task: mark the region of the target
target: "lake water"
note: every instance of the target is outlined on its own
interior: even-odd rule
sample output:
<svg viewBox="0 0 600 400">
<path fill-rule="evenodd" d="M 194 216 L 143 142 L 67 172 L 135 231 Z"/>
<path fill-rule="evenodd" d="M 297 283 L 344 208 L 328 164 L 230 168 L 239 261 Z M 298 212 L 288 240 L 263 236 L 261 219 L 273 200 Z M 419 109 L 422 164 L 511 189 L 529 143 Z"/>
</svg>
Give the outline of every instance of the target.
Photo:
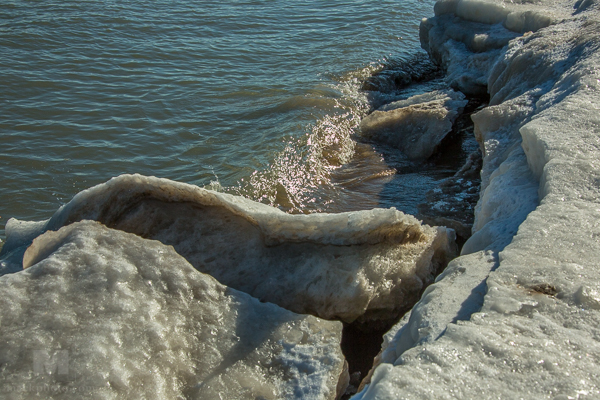
<svg viewBox="0 0 600 400">
<path fill-rule="evenodd" d="M 29 220 L 46 219 L 77 192 L 126 172 L 163 177 L 242 195 L 294 212 L 342 211 L 393 206 L 410 213 L 435 182 L 452 172 L 428 167 L 412 168 L 402 155 L 359 139 L 356 129 L 359 120 L 377 103 L 409 93 L 396 90 L 363 91 L 365 80 L 382 69 L 407 68 L 419 51 L 418 28 L 421 18 L 432 14 L 433 1 L 215 1 L 69 1 L 3 1 L 0 7 L 0 188 L 0 226 L 10 217 Z"/>
</svg>

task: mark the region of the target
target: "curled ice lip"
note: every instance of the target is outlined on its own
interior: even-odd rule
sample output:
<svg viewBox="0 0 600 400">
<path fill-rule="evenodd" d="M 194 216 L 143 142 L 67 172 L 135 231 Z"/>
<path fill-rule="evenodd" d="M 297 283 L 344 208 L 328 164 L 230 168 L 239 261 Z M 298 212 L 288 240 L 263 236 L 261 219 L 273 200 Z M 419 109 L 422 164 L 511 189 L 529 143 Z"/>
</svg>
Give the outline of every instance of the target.
<svg viewBox="0 0 600 400">
<path fill-rule="evenodd" d="M 196 268 L 215 277 L 222 283 L 298 313 L 306 313 L 329 319 L 340 319 L 344 321 L 394 319 L 417 298 L 421 290 L 455 254 L 454 230 L 423 225 L 415 218 L 394 209 L 381 209 L 333 214 L 290 215 L 272 207 L 237 196 L 210 191 L 195 186 L 157 178 L 138 175 L 124 175 L 79 193 L 73 200 L 58 210 L 40 231 L 55 230 L 75 222 L 87 219 L 99 221 L 109 227 L 157 240 L 172 246 Z M 31 265 L 35 260 L 26 255 L 24 259 L 25 266 Z M 20 245 L 16 234 L 11 246 Z M 8 229 L 9 239 L 13 233 Z M 23 240 L 21 246 L 28 244 Z"/>
</svg>

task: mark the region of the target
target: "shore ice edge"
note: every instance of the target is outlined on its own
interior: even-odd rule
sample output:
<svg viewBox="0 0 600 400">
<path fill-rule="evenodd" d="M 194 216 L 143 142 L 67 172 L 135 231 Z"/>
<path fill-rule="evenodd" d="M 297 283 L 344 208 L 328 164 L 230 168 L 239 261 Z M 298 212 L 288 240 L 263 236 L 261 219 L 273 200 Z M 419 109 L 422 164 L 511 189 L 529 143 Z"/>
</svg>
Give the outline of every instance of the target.
<svg viewBox="0 0 600 400">
<path fill-rule="evenodd" d="M 78 194 L 46 221 L 30 222 L 11 219 L 6 225 L 7 239 L 0 258 L 0 327 L 0 342 L 5 344 L 0 350 L 0 382 L 13 399 L 43 397 L 55 386 L 58 396 L 92 395 L 108 398 L 155 395 L 159 398 L 257 398 L 338 399 L 349 383 L 348 366 L 340 350 L 342 324 L 325 319 L 386 324 L 413 305 L 422 290 L 456 254 L 454 230 L 430 226 L 392 208 L 333 214 L 291 215 L 269 206 L 242 198 L 160 178 L 125 174 Z M 67 353 L 70 373 L 60 377 L 60 356 Z M 31 371 L 39 352 L 42 371 Z"/>
<path fill-rule="evenodd" d="M 12 219 L 6 224 L 7 240 L 2 252 L 4 272 L 14 272 L 28 266 L 38 261 L 21 256 L 33 238 L 47 230 L 56 230 L 71 223 L 87 219 L 98 221 L 111 228 L 132 233 L 170 245 L 199 271 L 209 274 L 225 285 L 247 293 L 263 301 L 269 301 L 294 312 L 310 314 L 327 319 L 338 319 L 346 322 L 384 320 L 393 320 L 417 301 L 422 290 L 456 254 L 454 230 L 423 225 L 414 217 L 393 209 L 380 209 L 332 214 L 291 215 L 272 207 L 237 196 L 216 192 L 169 180 L 138 175 L 123 175 L 79 193 L 68 203 L 59 209 L 50 220 L 40 223 L 28 223 Z"/>
<path fill-rule="evenodd" d="M 451 87 L 472 95 L 488 91 L 491 105 L 474 115 L 475 132 L 484 153 L 480 199 L 476 209 L 473 234 L 457 257 L 426 291 L 418 304 L 387 334 L 375 367 L 354 400 L 421 398 L 499 398 L 576 399 L 600 397 L 600 68 L 600 26 L 598 2 L 586 0 L 572 1 L 539 1 L 443 0 L 435 3 L 435 17 L 423 20 L 420 33 L 422 45 L 446 70 Z"/>
</svg>

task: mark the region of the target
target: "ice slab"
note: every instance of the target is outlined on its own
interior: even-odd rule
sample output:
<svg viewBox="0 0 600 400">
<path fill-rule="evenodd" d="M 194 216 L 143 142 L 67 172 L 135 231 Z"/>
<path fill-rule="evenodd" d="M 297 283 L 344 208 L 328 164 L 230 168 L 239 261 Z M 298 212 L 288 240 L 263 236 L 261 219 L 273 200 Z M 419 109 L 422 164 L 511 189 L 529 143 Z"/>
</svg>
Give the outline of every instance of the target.
<svg viewBox="0 0 600 400">
<path fill-rule="evenodd" d="M 49 220 L 44 229 L 55 230 L 70 223 L 85 219 L 97 220 L 113 228 L 133 233 L 171 245 L 197 269 L 211 275 L 224 284 L 298 313 L 307 313 L 329 319 L 340 319 L 347 322 L 395 318 L 415 301 L 422 289 L 455 254 L 454 231 L 445 228 L 424 226 L 415 218 L 393 209 L 382 209 L 336 214 L 291 215 L 274 208 L 242 198 L 164 179 L 134 175 L 124 175 L 80 193 Z M 11 239 L 10 223 L 6 231 L 12 247 L 19 245 Z"/>
<path fill-rule="evenodd" d="M 47 221 L 19 221 L 13 218 L 6 222 L 5 230 L 11 232 L 10 238 L 7 239 L 0 253 L 0 276 L 5 274 L 17 272 L 23 269 L 22 262 L 24 253 L 30 242 L 42 232 Z"/>
<path fill-rule="evenodd" d="M 438 90 L 415 96 L 405 100 L 396 101 L 381 107 L 364 118 L 360 124 L 361 133 L 365 136 L 377 141 L 381 141 L 398 148 L 412 160 L 425 160 L 431 156 L 443 138 L 451 131 L 453 122 L 462 111 L 467 102 L 463 94 L 452 90 Z"/>
<path fill-rule="evenodd" d="M 512 40 L 500 53 L 488 76 L 487 86 L 492 105 L 474 116 L 476 133 L 483 149 L 482 194 L 476 210 L 474 234 L 462 250 L 469 254 L 452 261 L 447 270 L 426 292 L 410 314 L 388 334 L 370 381 L 353 399 L 421 398 L 508 398 L 579 399 L 600 397 L 599 371 L 600 355 L 600 266 L 597 256 L 600 252 L 600 125 L 600 13 L 597 5 L 559 1 L 540 1 L 522 5 L 535 11 L 534 15 L 561 15 L 546 27 Z M 490 10 L 489 2 L 481 1 L 471 10 L 451 9 L 461 1 L 443 1 L 435 9 L 441 14 L 454 13 L 454 23 L 460 25 L 465 18 L 482 22 L 477 10 Z M 511 8 L 509 3 L 495 2 L 497 6 Z"/>
<path fill-rule="evenodd" d="M 338 381 L 347 382 L 340 346 L 342 324 L 293 313 L 222 285 L 210 276 L 198 272 L 169 246 L 105 227 L 96 222 L 86 221 L 73 224 L 54 232 L 48 232 L 36 239 L 26 253 L 26 270 L 0 278 L 0 362 L 0 384 L 5 399 L 60 398 L 115 398 L 280 399 L 336 399 Z"/>
<path fill-rule="evenodd" d="M 372 375 L 377 367 L 383 364 L 393 364 L 406 351 L 417 346 L 422 346 L 435 341 L 443 335 L 448 325 L 463 320 L 468 320 L 473 313 L 479 311 L 482 305 L 486 289 L 486 280 L 489 274 L 498 264 L 493 252 L 489 251 L 483 251 L 454 259 L 435 282 L 426 289 L 420 301 L 388 332 L 384 336 L 381 351 L 375 359 L 373 368 L 361 384 L 360 391 L 371 383 Z"/>
<path fill-rule="evenodd" d="M 482 250 L 492 250 L 499 251 L 509 244 L 527 215 L 538 206 L 538 183 L 528 166 L 523 148 L 518 147 L 513 150 L 491 175 L 489 184 L 480 191 L 480 198 L 476 208 L 475 220 L 472 230 L 472 235 L 463 246 L 461 254 L 467 254 Z"/>
</svg>

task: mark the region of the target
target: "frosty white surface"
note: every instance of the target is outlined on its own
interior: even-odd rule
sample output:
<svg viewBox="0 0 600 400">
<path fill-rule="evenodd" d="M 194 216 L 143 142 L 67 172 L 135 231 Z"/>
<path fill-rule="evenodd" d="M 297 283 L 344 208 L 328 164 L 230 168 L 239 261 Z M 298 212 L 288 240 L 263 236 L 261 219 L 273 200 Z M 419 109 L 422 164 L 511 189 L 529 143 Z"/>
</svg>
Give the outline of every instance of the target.
<svg viewBox="0 0 600 400">
<path fill-rule="evenodd" d="M 480 22 L 456 21 L 454 15 L 443 14 L 435 17 L 423 20 L 420 29 L 421 45 L 430 55 L 432 59 L 446 70 L 446 79 L 450 86 L 467 94 L 482 94 L 486 92 L 488 76 L 491 68 L 496 59 L 500 56 L 502 49 L 512 39 L 519 35 L 509 31 L 499 24 L 491 26 Z"/>
<path fill-rule="evenodd" d="M 346 321 L 393 318 L 415 300 L 424 285 L 430 283 L 438 270 L 445 265 L 454 254 L 454 232 L 448 229 L 423 225 L 413 217 L 392 209 L 384 209 L 336 214 L 291 215 L 274 208 L 239 197 L 215 192 L 168 180 L 136 175 L 125 175 L 80 193 L 49 220 L 45 229 L 57 229 L 65 224 L 84 219 L 97 220 L 111 227 L 161 241 L 172 246 L 196 268 L 214 277 L 222 283 L 293 311 Z M 19 244 L 11 239 L 13 222 L 7 226 L 7 252 Z"/>
<path fill-rule="evenodd" d="M 412 160 L 425 160 L 430 157 L 443 138 L 451 131 L 453 123 L 467 103 L 463 94 L 452 90 L 438 90 L 398 101 L 385 105 L 370 114 L 361 121 L 360 126 L 361 133 L 365 136 L 375 140 L 384 142 L 398 148 Z"/>
<path fill-rule="evenodd" d="M 527 0 L 518 1 L 470 0 L 444 0 L 435 3 L 435 17 L 424 19 L 420 27 L 421 44 L 436 62 L 444 67 L 447 72 L 447 80 L 452 87 L 468 94 L 482 94 L 487 92 L 489 74 L 498 58 L 503 52 L 510 41 L 525 32 L 536 31 L 568 17 L 571 13 L 572 3 L 567 1 L 545 1 L 543 8 Z"/>
<path fill-rule="evenodd" d="M 116 398 L 281 399 L 335 399 L 339 377 L 344 378 L 344 359 L 340 349 L 341 323 L 326 321 L 310 316 L 294 314 L 270 303 L 262 303 L 248 295 L 223 286 L 210 276 L 198 272 L 169 246 L 105 227 L 95 222 L 85 221 L 39 236 L 25 254 L 27 270 L 0 277 L 0 362 L 0 385 L 5 399 L 58 398 Z"/>
<path fill-rule="evenodd" d="M 537 181 L 529 169 L 522 149 L 517 147 L 507 155 L 503 161 L 494 171 L 491 175 L 489 184 L 480 190 L 480 198 L 475 211 L 475 220 L 472 230 L 472 235 L 463 246 L 461 254 L 469 254 L 483 249 L 499 251 L 509 243 L 517 232 L 519 226 L 527 216 L 538 204 Z"/>
<path fill-rule="evenodd" d="M 437 276 L 436 283 L 429 286 L 423 294 L 422 299 L 403 319 L 394 329 L 386 334 L 381 361 L 387 363 L 393 363 L 407 350 L 418 344 L 422 345 L 435 340 L 443 334 L 448 324 L 467 319 L 475 312 L 480 309 L 482 300 L 485 293 L 485 280 L 492 269 L 497 265 L 492 252 L 482 252 L 458 258 L 451 262 L 441 275 Z"/>
<path fill-rule="evenodd" d="M 522 15 L 525 25 L 527 15 L 539 23 L 545 15 L 552 23 L 534 33 L 528 33 L 514 40 L 501 52 L 489 74 L 487 83 L 492 105 L 474 117 L 476 132 L 484 149 L 484 168 L 482 172 L 482 193 L 476 214 L 475 234 L 465 247 L 470 254 L 453 261 L 444 275 L 427 290 L 420 303 L 388 334 L 379 366 L 373 373 L 371 383 L 354 399 L 429 398 L 517 398 L 576 399 L 600 397 L 600 239 L 600 72 L 600 14 L 594 2 L 544 1 L 521 6 L 533 12 Z M 508 13 L 503 21 L 483 21 L 491 7 L 488 1 L 439 2 L 435 12 L 454 12 L 463 19 L 453 19 L 459 26 L 465 18 L 482 22 L 507 24 Z M 512 10 L 513 4 L 497 2 L 495 6 Z"/>
</svg>

